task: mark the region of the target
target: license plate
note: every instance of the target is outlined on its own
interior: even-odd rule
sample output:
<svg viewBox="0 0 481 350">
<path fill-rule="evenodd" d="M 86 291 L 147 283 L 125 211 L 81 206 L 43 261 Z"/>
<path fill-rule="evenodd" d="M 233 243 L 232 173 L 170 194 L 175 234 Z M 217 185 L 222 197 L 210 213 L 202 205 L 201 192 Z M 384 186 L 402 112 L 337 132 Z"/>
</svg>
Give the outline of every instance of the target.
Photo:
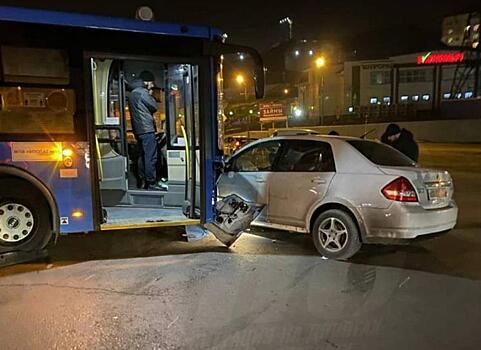
<svg viewBox="0 0 481 350">
<path fill-rule="evenodd" d="M 437 198 L 446 198 L 448 195 L 448 189 L 446 188 L 435 188 L 433 189 L 429 189 L 428 193 L 430 199 Z"/>
</svg>

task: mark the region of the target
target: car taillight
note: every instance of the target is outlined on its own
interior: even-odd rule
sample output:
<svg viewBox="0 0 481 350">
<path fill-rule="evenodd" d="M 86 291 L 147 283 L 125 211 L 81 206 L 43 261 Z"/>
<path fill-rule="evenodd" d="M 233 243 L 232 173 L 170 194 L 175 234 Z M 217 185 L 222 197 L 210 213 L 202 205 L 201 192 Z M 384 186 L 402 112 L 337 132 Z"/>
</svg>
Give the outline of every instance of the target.
<svg viewBox="0 0 481 350">
<path fill-rule="evenodd" d="M 387 185 L 382 189 L 382 192 L 385 197 L 390 200 L 402 202 L 418 202 L 417 194 L 414 188 L 411 183 L 407 179 L 403 177 L 399 177 Z"/>
</svg>

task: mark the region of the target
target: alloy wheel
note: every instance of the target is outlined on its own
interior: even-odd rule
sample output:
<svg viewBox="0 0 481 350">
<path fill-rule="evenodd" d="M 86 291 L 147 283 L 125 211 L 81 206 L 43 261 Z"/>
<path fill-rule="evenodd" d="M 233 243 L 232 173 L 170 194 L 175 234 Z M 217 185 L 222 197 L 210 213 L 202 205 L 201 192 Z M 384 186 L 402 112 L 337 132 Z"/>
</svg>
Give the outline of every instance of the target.
<svg viewBox="0 0 481 350">
<path fill-rule="evenodd" d="M 349 237 L 348 231 L 346 227 L 342 221 L 334 217 L 330 217 L 323 220 L 319 227 L 318 233 L 319 235 L 319 240 L 323 248 L 331 253 L 335 253 L 339 252 L 346 247 Z"/>
<path fill-rule="evenodd" d="M 33 215 L 29 208 L 22 204 L 14 203 L 4 203 L 0 207 L 0 242 L 11 243 L 17 243 L 27 238 L 32 232 L 35 224 Z"/>
</svg>

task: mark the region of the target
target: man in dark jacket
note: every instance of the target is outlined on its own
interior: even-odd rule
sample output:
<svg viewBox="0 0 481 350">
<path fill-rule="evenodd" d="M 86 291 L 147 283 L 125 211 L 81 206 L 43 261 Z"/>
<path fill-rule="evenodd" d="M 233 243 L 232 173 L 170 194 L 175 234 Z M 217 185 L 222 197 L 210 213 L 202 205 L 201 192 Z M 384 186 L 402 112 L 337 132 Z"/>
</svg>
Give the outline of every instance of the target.
<svg viewBox="0 0 481 350">
<path fill-rule="evenodd" d="M 157 110 L 157 103 L 152 94 L 152 89 L 154 86 L 155 77 L 151 72 L 145 71 L 140 74 L 139 78 L 130 83 L 131 92 L 129 98 L 129 109 L 131 114 L 132 128 L 140 150 L 138 161 L 139 176 L 145 183 L 144 188 L 150 190 L 165 190 L 156 183 L 157 146 L 155 134 L 156 132 L 156 125 L 153 115 Z"/>
<path fill-rule="evenodd" d="M 417 144 L 411 132 L 405 129 L 401 129 L 398 124 L 389 124 L 381 138 L 381 141 L 395 148 L 416 162 L 418 161 L 419 155 L 419 149 Z"/>
</svg>

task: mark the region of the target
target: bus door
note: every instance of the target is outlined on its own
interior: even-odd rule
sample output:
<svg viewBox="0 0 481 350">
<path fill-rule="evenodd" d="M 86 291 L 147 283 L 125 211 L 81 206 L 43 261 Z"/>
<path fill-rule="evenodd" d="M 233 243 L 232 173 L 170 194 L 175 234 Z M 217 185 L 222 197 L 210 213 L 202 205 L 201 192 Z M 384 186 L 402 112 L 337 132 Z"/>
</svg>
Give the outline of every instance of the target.
<svg viewBox="0 0 481 350">
<path fill-rule="evenodd" d="M 125 132 L 124 117 L 123 113 L 124 109 L 124 86 L 123 75 L 120 62 L 109 59 L 95 59 L 91 58 L 91 67 L 93 94 L 93 104 L 95 119 L 95 145 L 99 160 L 98 168 L 99 170 L 100 190 L 114 190 L 127 191 L 128 187 L 127 178 L 127 144 Z"/>
<path fill-rule="evenodd" d="M 199 93 L 196 78 L 197 66 L 184 64 L 174 64 L 158 60 L 120 59 L 112 58 L 91 58 L 92 87 L 95 121 L 99 187 L 104 219 L 102 229 L 149 226 L 167 226 L 174 223 L 187 225 L 198 224 L 200 213 L 191 203 L 195 203 L 200 189 L 197 179 L 199 174 L 198 150 L 199 143 L 195 133 L 198 128 L 199 114 L 194 105 L 194 97 Z M 146 151 L 139 142 L 143 134 L 135 135 L 133 128 L 133 113 L 130 109 L 130 98 L 136 89 L 145 85 L 147 75 L 153 80 L 150 92 L 156 106 L 155 111 L 151 111 L 155 129 L 155 140 Z M 147 183 L 144 177 L 147 158 L 143 158 L 144 151 L 149 152 L 153 150 L 156 157 L 153 166 L 154 179 Z"/>
<path fill-rule="evenodd" d="M 216 42 L 205 42 L 204 53 L 208 56 L 209 68 L 204 67 L 202 90 L 204 97 L 201 110 L 202 120 L 202 145 L 203 154 L 201 163 L 203 167 L 202 192 L 202 201 L 205 209 L 203 215 L 204 222 L 203 226 L 212 233 L 222 242 L 228 246 L 232 245 L 257 217 L 265 206 L 261 204 L 249 203 L 247 198 L 241 198 L 235 194 L 227 195 L 221 199 L 217 197 L 217 189 L 219 176 L 224 170 L 224 149 L 222 93 L 222 61 L 225 54 L 238 54 L 238 52 L 248 52 L 254 60 L 254 74 L 252 74 L 257 99 L 262 98 L 264 93 L 264 69 L 261 57 L 256 51 L 249 48 L 223 44 Z M 210 90 L 210 94 L 205 93 Z"/>
<path fill-rule="evenodd" d="M 166 126 L 168 138 L 167 150 L 168 172 L 169 183 L 184 187 L 184 198 L 183 209 L 185 216 L 200 218 L 200 178 L 199 103 L 198 66 L 189 64 L 171 64 L 167 66 L 165 99 L 168 102 L 166 106 L 167 120 Z"/>
<path fill-rule="evenodd" d="M 208 191 L 207 183 L 216 181 L 217 173 L 208 171 L 210 163 L 206 160 L 217 158 L 222 147 L 220 143 L 211 141 L 205 134 L 201 137 L 201 128 L 208 134 L 222 136 L 218 129 L 217 113 L 210 113 L 206 107 L 208 103 L 205 99 L 215 100 L 216 96 L 207 93 L 216 89 L 205 89 L 203 102 L 199 91 L 200 81 L 199 66 L 190 64 L 171 64 L 167 66 L 166 85 L 166 105 L 168 144 L 167 154 L 168 158 L 169 183 L 184 184 L 184 202 L 183 209 L 184 215 L 201 219 L 204 223 L 204 227 L 216 236 L 220 241 L 229 246 L 233 243 L 258 215 L 260 208 L 246 203 L 243 199 L 236 196 L 229 196 L 216 203 L 215 193 Z M 215 222 L 209 224 L 206 219 L 209 205 L 215 207 L 209 210 L 215 211 Z M 188 236 L 202 228 L 198 226 L 188 228 L 187 232 Z M 201 198 L 208 200 L 202 213 Z"/>
</svg>

